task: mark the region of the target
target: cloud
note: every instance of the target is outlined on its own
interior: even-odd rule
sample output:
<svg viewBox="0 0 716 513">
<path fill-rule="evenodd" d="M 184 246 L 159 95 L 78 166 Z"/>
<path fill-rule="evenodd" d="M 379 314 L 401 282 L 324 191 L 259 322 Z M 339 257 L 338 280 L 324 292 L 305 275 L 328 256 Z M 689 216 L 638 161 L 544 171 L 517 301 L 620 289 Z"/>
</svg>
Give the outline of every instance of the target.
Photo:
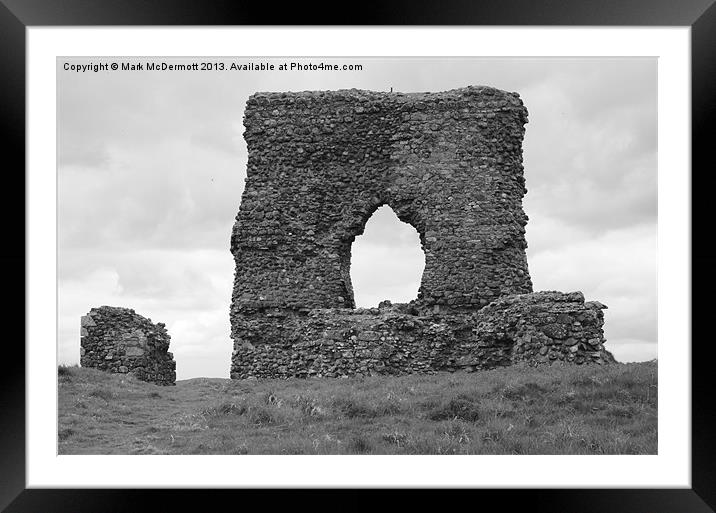
<svg viewBox="0 0 716 513">
<path fill-rule="evenodd" d="M 652 342 L 646 342 L 628 339 L 622 339 L 613 344 L 608 347 L 618 361 L 624 363 L 646 361 L 658 358 L 657 344 Z"/>
<path fill-rule="evenodd" d="M 379 302 L 387 299 L 395 303 L 406 303 L 416 298 L 425 265 L 425 256 L 421 248 L 418 233 L 413 227 L 400 221 L 390 207 L 385 206 L 378 209 L 368 221 L 363 235 L 357 237 L 351 249 L 351 278 L 357 307 L 376 307 Z"/>
<path fill-rule="evenodd" d="M 522 96 L 530 111 L 530 120 L 526 127 L 524 150 L 525 176 L 528 193 L 523 203 L 530 218 L 541 216 L 555 217 L 570 225 L 596 233 L 655 220 L 657 211 L 656 118 L 656 89 L 644 85 L 656 83 L 656 66 L 614 60 L 607 66 L 588 66 L 588 61 L 578 66 L 580 73 L 561 71 L 554 81 L 544 81 L 528 87 Z"/>
<path fill-rule="evenodd" d="M 110 164 L 102 169 L 80 166 L 61 166 L 59 170 L 59 243 L 62 248 L 112 247 L 141 248 L 165 247 L 227 247 L 243 186 L 240 170 L 245 168 L 245 158 L 193 145 L 188 141 L 159 142 L 155 147 L 134 149 L 121 147 L 110 148 Z"/>
</svg>

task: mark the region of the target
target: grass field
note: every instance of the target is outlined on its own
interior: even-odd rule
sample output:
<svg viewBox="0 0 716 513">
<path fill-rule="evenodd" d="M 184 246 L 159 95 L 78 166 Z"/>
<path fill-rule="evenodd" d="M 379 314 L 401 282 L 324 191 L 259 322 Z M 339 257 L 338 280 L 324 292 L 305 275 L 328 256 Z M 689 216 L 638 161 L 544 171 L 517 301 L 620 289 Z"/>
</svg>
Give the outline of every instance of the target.
<svg viewBox="0 0 716 513">
<path fill-rule="evenodd" d="M 517 366 L 473 373 L 373 377 L 239 381 L 215 378 L 201 378 L 179 381 L 175 387 L 163 387 L 138 381 L 131 376 L 105 373 L 93 369 L 59 366 L 58 371 L 59 418 L 58 429 L 58 453 L 63 454 L 657 454 L 657 366 L 656 362 L 600 366 L 556 366 L 537 368 Z"/>
</svg>

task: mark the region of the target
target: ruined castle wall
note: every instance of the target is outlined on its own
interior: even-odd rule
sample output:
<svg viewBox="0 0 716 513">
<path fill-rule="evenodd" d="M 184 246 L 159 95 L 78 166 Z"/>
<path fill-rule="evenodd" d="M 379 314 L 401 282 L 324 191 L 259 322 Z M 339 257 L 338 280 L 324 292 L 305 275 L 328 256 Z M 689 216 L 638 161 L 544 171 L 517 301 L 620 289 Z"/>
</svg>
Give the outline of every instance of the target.
<svg viewBox="0 0 716 513">
<path fill-rule="evenodd" d="M 473 371 L 524 362 L 531 366 L 561 361 L 583 363 L 608 363 L 614 360 L 603 346 L 603 304 L 585 301 L 581 293 L 540 292 L 505 297 L 470 313 L 420 314 L 412 306 L 402 305 L 378 309 L 319 309 L 311 311 L 307 317 L 288 316 L 279 310 L 274 312 L 270 322 L 265 320 L 256 328 L 275 343 L 255 345 L 243 344 L 237 347 L 232 356 L 232 378 L 269 377 L 332 377 L 357 375 L 427 373 L 462 370 Z"/>
<path fill-rule="evenodd" d="M 533 294 L 526 256 L 522 143 L 528 114 L 518 95 L 488 87 L 470 87 L 439 93 L 385 93 L 355 90 L 290 93 L 256 93 L 247 100 L 244 122 L 248 150 L 247 179 L 231 237 L 235 273 L 230 314 L 233 348 L 231 377 L 328 376 L 487 368 L 523 360 L 536 364 L 560 360 L 582 363 L 611 361 L 603 347 L 602 310 L 572 294 L 550 293 Z M 399 218 L 417 229 L 425 256 L 425 266 L 417 299 L 402 310 L 356 310 L 350 276 L 351 243 L 363 232 L 367 220 L 380 205 L 389 205 Z"/>
<path fill-rule="evenodd" d="M 175 364 L 172 353 L 168 351 L 170 338 L 163 323 L 152 324 L 151 320 L 136 314 L 133 309 L 104 306 L 91 309 L 89 313 L 81 318 L 81 354 L 80 363 L 82 367 L 92 367 L 113 373 L 131 373 L 139 379 L 161 385 L 174 385 L 176 379 Z"/>
<path fill-rule="evenodd" d="M 233 337 L 242 337 L 241 312 L 274 307 L 296 309 L 355 307 L 349 271 L 351 243 L 363 231 L 367 220 L 379 206 L 388 204 L 401 220 L 417 228 L 427 261 L 417 299 L 424 305 L 481 306 L 503 295 L 532 292 L 525 254 L 525 216 L 520 203 L 525 192 L 521 148 L 527 112 L 517 94 L 486 87 L 471 87 L 442 93 L 404 94 L 353 90 L 294 93 L 256 93 L 247 102 L 244 123 L 248 153 L 247 180 L 230 242 L 236 266 L 231 312 Z"/>
</svg>

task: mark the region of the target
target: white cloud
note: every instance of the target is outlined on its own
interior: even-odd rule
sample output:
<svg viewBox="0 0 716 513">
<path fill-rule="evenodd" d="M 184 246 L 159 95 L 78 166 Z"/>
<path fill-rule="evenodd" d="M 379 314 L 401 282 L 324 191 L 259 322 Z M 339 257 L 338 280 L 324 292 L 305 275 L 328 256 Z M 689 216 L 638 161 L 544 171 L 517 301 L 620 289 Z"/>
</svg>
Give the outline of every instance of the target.
<svg viewBox="0 0 716 513">
<path fill-rule="evenodd" d="M 156 147 L 135 149 L 120 145 L 110 148 L 111 159 L 109 168 L 99 170 L 91 167 L 60 166 L 59 196 L 59 234 L 61 247 L 137 248 L 174 247 L 201 248 L 227 247 L 232 226 L 243 188 L 246 158 L 193 145 L 189 141 L 179 140 L 171 142 L 158 142 Z"/>
<path fill-rule="evenodd" d="M 592 66 L 577 74 L 558 73 L 561 80 L 540 82 L 525 89 L 523 98 L 530 112 L 524 143 L 525 176 L 528 193 L 524 202 L 527 213 L 533 220 L 537 215 L 556 217 L 562 222 L 595 231 L 624 227 L 632 224 L 654 221 L 657 212 L 656 121 L 655 69 L 639 67 L 630 72 L 628 62 L 617 61 L 603 68 Z"/>
<path fill-rule="evenodd" d="M 416 298 L 425 264 L 425 256 L 421 248 L 418 233 L 413 227 L 400 221 L 391 208 L 385 206 L 379 208 L 367 222 L 364 234 L 357 237 L 352 246 L 351 265 L 351 278 L 357 307 L 376 307 L 379 302 L 387 299 L 395 303 L 406 303 Z"/>
<path fill-rule="evenodd" d="M 652 360 L 658 358 L 657 349 L 657 344 L 653 342 L 636 341 L 628 339 L 620 339 L 614 341 L 608 348 L 619 362 L 635 362 Z"/>
</svg>

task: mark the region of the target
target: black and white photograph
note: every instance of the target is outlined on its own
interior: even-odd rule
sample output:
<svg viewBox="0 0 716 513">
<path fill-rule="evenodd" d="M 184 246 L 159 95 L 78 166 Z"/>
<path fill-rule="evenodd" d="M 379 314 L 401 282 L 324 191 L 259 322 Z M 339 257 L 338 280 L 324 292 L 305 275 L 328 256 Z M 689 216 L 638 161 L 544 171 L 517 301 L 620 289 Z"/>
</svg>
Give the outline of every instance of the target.
<svg viewBox="0 0 716 513">
<path fill-rule="evenodd" d="M 6 328 L 23 326 L 24 335 L 6 337 L 2 393 L 0 509 L 9 513 L 211 509 L 266 494 L 270 504 L 290 489 L 303 498 L 341 491 L 352 498 L 370 490 L 404 489 L 416 500 L 445 488 L 498 502 L 505 511 L 712 512 L 716 499 L 710 296 L 714 290 L 711 242 L 716 28 L 715 0 L 586 2 L 388 2 L 351 9 L 311 9 L 311 5 L 179 0 L 0 0 L 2 151 L 7 194 L 3 206 Z"/>
<path fill-rule="evenodd" d="M 658 228 L 657 57 L 109 57 L 57 57 L 57 453 L 61 455 L 658 455 L 657 232 Z"/>
</svg>

